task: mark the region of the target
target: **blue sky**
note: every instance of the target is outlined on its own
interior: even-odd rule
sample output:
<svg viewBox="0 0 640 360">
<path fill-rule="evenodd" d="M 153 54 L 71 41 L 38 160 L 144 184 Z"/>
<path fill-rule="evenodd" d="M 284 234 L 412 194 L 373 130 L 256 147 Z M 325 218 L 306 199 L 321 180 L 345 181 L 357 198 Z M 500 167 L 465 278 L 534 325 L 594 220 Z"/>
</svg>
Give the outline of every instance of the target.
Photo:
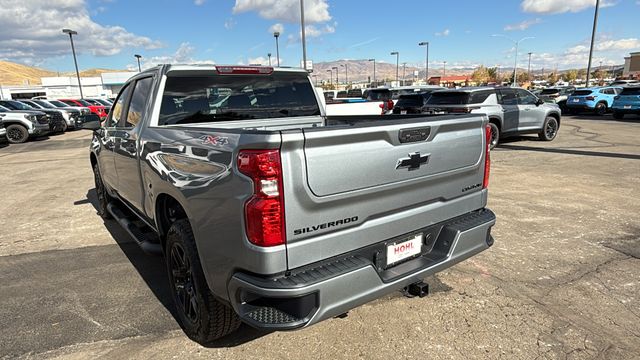
<svg viewBox="0 0 640 360">
<path fill-rule="evenodd" d="M 299 0 L 157 0 L 152 2 L 135 0 L 0 0 L 0 28 L 11 30 L 0 33 L 0 58 L 60 71 L 73 70 L 68 41 L 59 30 L 66 26 L 78 31 L 77 42 L 80 68 L 132 68 L 135 64 L 134 53 L 142 54 L 144 67 L 164 62 L 266 63 L 267 53 L 272 52 L 275 61 L 275 45 L 271 30 L 281 29 L 280 52 L 283 65 L 298 66 L 302 56 L 299 34 Z M 535 37 L 520 43 L 521 67 L 526 66 L 526 52 L 532 52 L 532 67 L 585 68 L 595 0 L 524 0 L 444 1 L 406 0 L 393 2 L 372 0 L 306 0 L 308 59 L 318 62 L 334 60 L 375 58 L 382 61 L 395 62 L 389 51 L 400 51 L 400 61 L 418 65 L 424 62 L 424 49 L 417 46 L 420 41 L 430 41 L 430 60 L 434 67 L 447 60 L 447 67 L 483 65 L 513 66 L 513 42 L 491 34 L 503 34 L 516 40 L 528 36 Z M 640 51 L 640 0 L 602 0 L 594 64 L 621 64 L 629 51 Z"/>
</svg>

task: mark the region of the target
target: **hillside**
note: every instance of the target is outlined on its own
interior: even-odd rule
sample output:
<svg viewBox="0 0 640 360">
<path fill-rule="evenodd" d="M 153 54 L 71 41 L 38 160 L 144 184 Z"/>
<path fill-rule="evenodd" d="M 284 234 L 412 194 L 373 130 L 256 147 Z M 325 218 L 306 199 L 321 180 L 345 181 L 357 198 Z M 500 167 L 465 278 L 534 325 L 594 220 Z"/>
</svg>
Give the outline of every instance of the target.
<svg viewBox="0 0 640 360">
<path fill-rule="evenodd" d="M 24 85 L 28 84 L 35 85 L 39 85 L 41 82 L 40 77 L 57 76 L 55 72 L 16 63 L 5 61 L 0 61 L 0 84 L 5 85 Z"/>
</svg>

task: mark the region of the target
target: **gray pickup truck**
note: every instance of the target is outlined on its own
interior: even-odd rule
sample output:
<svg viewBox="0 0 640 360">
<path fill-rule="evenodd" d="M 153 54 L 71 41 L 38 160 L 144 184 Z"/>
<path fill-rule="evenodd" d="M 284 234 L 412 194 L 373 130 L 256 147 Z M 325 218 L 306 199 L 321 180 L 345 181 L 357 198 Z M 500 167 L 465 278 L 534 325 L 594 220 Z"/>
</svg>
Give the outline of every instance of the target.
<svg viewBox="0 0 640 360">
<path fill-rule="evenodd" d="M 490 233 L 496 216 L 486 208 L 489 170 L 488 118 L 480 114 L 433 116 L 384 116 L 326 117 L 318 94 L 305 70 L 266 67 L 162 65 L 136 75 L 123 86 L 105 123 L 86 123 L 83 127 L 94 130 L 90 154 L 101 217 L 116 219 L 146 252 L 163 254 L 179 320 L 186 334 L 202 344 L 236 331 L 241 321 L 262 330 L 296 330 L 343 313 L 393 291 L 406 289 L 412 295 L 424 295 L 424 278 L 485 250 L 494 243 Z"/>
</svg>

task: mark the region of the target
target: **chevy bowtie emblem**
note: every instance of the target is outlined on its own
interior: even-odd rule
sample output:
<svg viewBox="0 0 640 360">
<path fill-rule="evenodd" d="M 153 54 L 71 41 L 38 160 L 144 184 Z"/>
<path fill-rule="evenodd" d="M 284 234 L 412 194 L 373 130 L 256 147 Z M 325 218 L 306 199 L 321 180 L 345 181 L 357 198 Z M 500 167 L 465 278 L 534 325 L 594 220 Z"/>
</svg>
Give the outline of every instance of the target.
<svg viewBox="0 0 640 360">
<path fill-rule="evenodd" d="M 427 164 L 429 160 L 430 154 L 422 155 L 418 152 L 408 154 L 409 158 L 402 158 L 397 160 L 396 169 L 404 168 L 408 168 L 409 171 L 419 169 L 422 164 Z"/>
</svg>

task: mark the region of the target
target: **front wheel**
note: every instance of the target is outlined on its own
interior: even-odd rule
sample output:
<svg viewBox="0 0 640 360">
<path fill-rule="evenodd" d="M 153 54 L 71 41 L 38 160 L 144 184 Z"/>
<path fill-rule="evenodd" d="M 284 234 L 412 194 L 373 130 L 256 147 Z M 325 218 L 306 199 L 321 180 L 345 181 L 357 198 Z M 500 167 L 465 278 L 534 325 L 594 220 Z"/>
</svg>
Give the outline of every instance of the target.
<svg viewBox="0 0 640 360">
<path fill-rule="evenodd" d="M 606 104 L 601 102 L 601 103 L 596 104 L 595 108 L 594 109 L 595 114 L 600 115 L 600 116 L 605 114 L 607 110 L 607 106 Z"/>
<path fill-rule="evenodd" d="M 550 116 L 545 119 L 542 130 L 538 134 L 540 139 L 544 141 L 550 141 L 554 140 L 557 134 L 559 128 L 559 124 L 556 118 Z"/>
<path fill-rule="evenodd" d="M 9 142 L 13 144 L 22 143 L 26 142 L 28 140 L 29 136 L 28 130 L 24 126 L 16 124 L 12 124 L 6 127 L 6 135 Z"/>
<path fill-rule="evenodd" d="M 201 344 L 205 344 L 234 332 L 240 326 L 240 321 L 233 309 L 215 299 L 207 285 L 196 248 L 194 236 L 190 225 L 187 219 L 181 219 L 174 222 L 169 229 L 166 238 L 165 257 L 172 295 L 176 306 L 180 324 L 188 337 Z"/>
<path fill-rule="evenodd" d="M 623 119 L 624 115 L 624 113 L 619 112 L 615 112 L 614 110 L 613 115 L 613 117 L 616 119 Z"/>
</svg>

